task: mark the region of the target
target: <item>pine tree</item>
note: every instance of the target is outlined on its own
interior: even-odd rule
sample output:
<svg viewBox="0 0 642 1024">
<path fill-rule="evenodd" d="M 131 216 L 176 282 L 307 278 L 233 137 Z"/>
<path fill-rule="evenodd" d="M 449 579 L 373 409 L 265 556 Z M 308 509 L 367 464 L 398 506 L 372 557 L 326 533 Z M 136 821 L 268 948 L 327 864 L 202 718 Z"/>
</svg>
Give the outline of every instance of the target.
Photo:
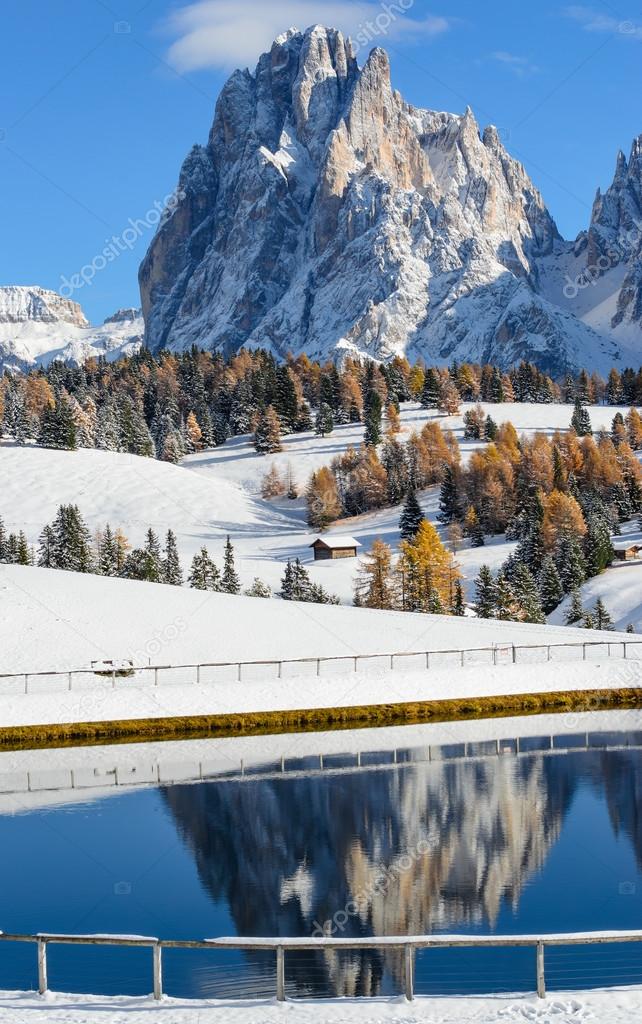
<svg viewBox="0 0 642 1024">
<path fill-rule="evenodd" d="M 58 395 L 53 408 L 49 407 L 45 408 L 42 417 L 38 442 L 41 446 L 54 449 L 73 450 L 77 449 L 77 440 L 76 427 L 71 406 L 68 400 L 64 397 Z"/>
<path fill-rule="evenodd" d="M 589 611 L 586 611 L 583 616 L 582 620 L 582 624 L 583 628 L 592 630 L 596 628 L 595 623 L 595 619 L 593 613 Z"/>
<path fill-rule="evenodd" d="M 521 610 L 510 583 L 504 575 L 500 574 L 495 583 L 495 617 L 500 620 L 505 621 L 514 621 L 519 619 Z"/>
<path fill-rule="evenodd" d="M 495 441 L 498 433 L 498 426 L 489 414 L 486 418 L 484 428 L 484 439 L 489 442 Z"/>
<path fill-rule="evenodd" d="M 582 620 L 584 613 L 580 590 L 573 590 L 571 597 L 571 601 L 565 616 L 565 623 L 568 625 L 573 625 Z"/>
<path fill-rule="evenodd" d="M 576 590 L 587 578 L 585 558 L 578 538 L 570 534 L 562 534 L 555 548 L 554 559 L 563 588 L 565 594 Z"/>
<path fill-rule="evenodd" d="M 464 616 L 466 607 L 465 603 L 463 590 L 461 582 L 458 579 L 455 584 L 455 588 L 454 599 L 452 607 L 452 614 L 459 617 Z"/>
<path fill-rule="evenodd" d="M 594 609 L 594 614 L 595 628 L 604 631 L 612 631 L 614 628 L 612 619 L 603 602 L 601 597 L 597 599 Z"/>
<path fill-rule="evenodd" d="M 562 601 L 564 594 L 563 586 L 555 563 L 550 555 L 546 555 L 541 564 L 541 569 L 538 578 L 538 585 L 541 603 L 545 615 L 549 615 Z"/>
<path fill-rule="evenodd" d="M 245 596 L 267 599 L 272 598 L 272 592 L 269 586 L 262 581 L 257 576 L 250 587 L 244 591 Z"/>
<path fill-rule="evenodd" d="M 270 454 L 282 451 L 281 438 L 281 428 L 278 416 L 272 406 L 268 406 L 266 410 L 261 416 L 256 427 L 254 438 L 254 443 L 256 451 L 260 454 Z"/>
<path fill-rule="evenodd" d="M 440 385 L 439 378 L 436 372 L 433 368 L 429 368 L 425 373 L 423 386 L 421 394 L 421 404 L 423 408 L 430 408 L 435 409 L 439 406 L 440 390 Z"/>
<path fill-rule="evenodd" d="M 117 576 L 120 572 L 118 544 L 109 524 L 107 524 L 105 530 L 100 539 L 98 545 L 97 570 L 100 575 L 109 576 Z"/>
<path fill-rule="evenodd" d="M 311 591 L 312 587 L 308 572 L 303 566 L 297 557 L 294 562 L 288 561 L 286 567 L 285 573 L 281 582 L 281 597 L 285 600 L 300 601 L 305 602 L 311 600 Z"/>
<path fill-rule="evenodd" d="M 495 617 L 496 607 L 496 593 L 495 582 L 489 566 L 484 564 L 480 567 L 480 571 L 475 583 L 475 601 L 474 608 L 478 617 L 488 619 Z"/>
<path fill-rule="evenodd" d="M 571 421 L 571 427 L 579 438 L 593 434 L 590 418 L 588 411 L 581 402 L 580 397 L 576 397 L 574 405 L 574 410 Z"/>
<path fill-rule="evenodd" d="M 334 420 L 332 410 L 328 404 L 324 402 L 320 406 L 315 421 L 315 433 L 319 436 L 324 437 L 332 432 L 334 428 Z"/>
<path fill-rule="evenodd" d="M 25 566 L 33 564 L 34 560 L 25 535 L 23 531 L 20 531 L 17 539 L 16 564 Z"/>
<path fill-rule="evenodd" d="M 365 424 L 364 443 L 367 447 L 375 447 L 380 443 L 382 436 L 382 404 L 380 395 L 376 390 L 372 389 L 366 394 L 364 405 L 364 420 Z"/>
<path fill-rule="evenodd" d="M 510 584 L 511 588 L 520 608 L 519 619 L 524 622 L 541 624 L 545 622 L 545 618 L 542 608 L 538 588 L 531 572 L 525 564 L 520 563 L 515 567 Z"/>
<path fill-rule="evenodd" d="M 190 587 L 204 591 L 220 591 L 220 575 L 217 567 L 210 557 L 206 547 L 202 547 L 200 551 L 193 557 L 188 580 Z"/>
<path fill-rule="evenodd" d="M 172 530 L 168 529 L 166 536 L 164 555 L 161 564 L 161 582 L 171 585 L 181 586 L 183 582 L 183 576 L 177 547 L 176 538 Z"/>
<path fill-rule="evenodd" d="M 594 514 L 589 516 L 587 532 L 584 541 L 584 551 L 587 576 L 595 576 L 604 571 L 613 561 L 614 553 L 610 537 L 610 531 L 608 525 L 601 516 Z"/>
<path fill-rule="evenodd" d="M 160 541 L 152 528 L 149 528 L 146 534 L 144 550 L 145 555 L 144 572 L 143 579 L 149 582 L 160 582 L 162 575 L 162 562 Z"/>
<path fill-rule="evenodd" d="M 223 570 L 221 578 L 221 590 L 226 593 L 236 595 L 240 593 L 240 581 L 235 569 L 234 556 L 234 550 L 229 535 L 227 535 L 224 551 L 224 561 Z"/>
<path fill-rule="evenodd" d="M 84 573 L 94 572 L 90 534 L 76 505 L 60 505 L 55 519 L 49 530 L 45 529 L 42 535 L 38 558 L 39 564 L 44 564 L 45 558 L 49 563 L 49 567 Z M 41 543 L 44 539 L 46 546 L 46 552 Z"/>
<path fill-rule="evenodd" d="M 469 506 L 464 517 L 464 533 L 470 539 L 472 547 L 479 547 L 484 546 L 485 542 L 483 528 L 480 522 L 476 511 L 473 506 Z"/>
<path fill-rule="evenodd" d="M 8 551 L 8 541 L 5 526 L 1 516 L 0 519 L 0 563 L 5 562 Z"/>
<path fill-rule="evenodd" d="M 461 517 L 461 500 L 458 480 L 452 467 L 447 464 L 444 468 L 444 472 L 440 491 L 439 508 L 440 510 L 438 516 L 439 521 L 445 524 L 453 522 Z"/>
<path fill-rule="evenodd" d="M 402 540 L 412 540 L 416 535 L 420 525 L 424 518 L 425 518 L 415 493 L 414 488 L 408 491 L 405 502 L 399 522 L 400 535 Z"/>
<path fill-rule="evenodd" d="M 46 524 L 40 536 L 37 559 L 38 566 L 45 568 L 58 568 L 56 553 L 56 538 L 52 526 Z M 8 558 L 8 543 L 6 546 L 6 554 Z M 4 557 L 0 560 L 4 561 L 8 559 Z"/>
</svg>

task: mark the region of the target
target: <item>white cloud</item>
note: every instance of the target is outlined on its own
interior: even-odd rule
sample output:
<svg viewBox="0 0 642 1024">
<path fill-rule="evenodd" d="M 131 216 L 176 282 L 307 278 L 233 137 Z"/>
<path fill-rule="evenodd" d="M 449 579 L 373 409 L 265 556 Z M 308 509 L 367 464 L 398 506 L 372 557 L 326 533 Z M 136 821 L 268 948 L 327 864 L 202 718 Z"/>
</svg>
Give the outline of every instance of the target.
<svg viewBox="0 0 642 1024">
<path fill-rule="evenodd" d="M 513 54 L 506 51 L 495 51 L 490 56 L 491 59 L 506 66 L 510 71 L 518 77 L 525 77 L 539 73 L 540 68 L 525 57 Z"/>
<path fill-rule="evenodd" d="M 415 19 L 410 16 L 415 0 L 382 0 L 381 4 L 370 0 L 273 0 L 198 0 L 172 14 L 165 26 L 174 39 L 167 58 L 178 71 L 190 71 L 212 67 L 228 69 L 238 66 L 254 66 L 259 55 L 268 49 L 275 38 L 292 25 L 302 29 L 314 24 L 321 24 L 340 29 L 352 38 L 356 53 L 367 52 L 376 45 L 385 45 L 385 39 L 430 38 L 447 31 L 451 20 L 437 15 Z"/>
<path fill-rule="evenodd" d="M 585 31 L 618 35 L 642 41 L 642 24 L 629 20 L 621 19 L 606 15 L 589 7 L 575 5 L 565 8 L 565 14 L 582 25 Z"/>
</svg>

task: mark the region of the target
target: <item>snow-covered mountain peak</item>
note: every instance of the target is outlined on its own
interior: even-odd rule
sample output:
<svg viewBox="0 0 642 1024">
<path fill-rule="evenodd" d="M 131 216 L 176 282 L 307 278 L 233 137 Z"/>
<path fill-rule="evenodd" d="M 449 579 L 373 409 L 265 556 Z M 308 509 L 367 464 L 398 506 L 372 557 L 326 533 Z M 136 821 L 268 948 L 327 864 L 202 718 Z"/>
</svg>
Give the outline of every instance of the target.
<svg viewBox="0 0 642 1024">
<path fill-rule="evenodd" d="M 89 324 L 80 306 L 52 291 L 36 286 L 0 286 L 0 324 L 17 324 L 30 321 L 41 323 L 68 323 L 78 327 L 89 327 Z"/>
<path fill-rule="evenodd" d="M 111 360 L 136 351 L 142 344 L 144 329 L 141 311 L 136 309 L 121 309 L 98 327 L 91 326 L 80 305 L 53 292 L 39 287 L 0 286 L 0 373 L 4 370 L 24 371 L 34 366 L 47 365 L 55 358 L 77 364 L 92 356 L 103 356 Z"/>
<path fill-rule="evenodd" d="M 612 188 L 596 199 L 592 228 L 575 244 L 563 242 L 541 195 L 522 165 L 508 154 L 494 125 L 481 132 L 471 107 L 456 115 L 412 106 L 392 87 L 387 52 L 376 47 L 360 68 L 349 44 L 337 30 L 317 25 L 303 32 L 288 30 L 259 58 L 255 71 L 235 71 L 221 91 L 207 145 L 193 148 L 181 169 L 179 207 L 160 227 L 139 269 L 147 342 L 152 349 L 198 346 L 230 352 L 243 345 L 269 347 L 279 357 L 291 351 L 326 360 L 351 353 L 383 360 L 401 354 L 444 363 L 456 358 L 505 364 L 524 357 L 555 373 L 584 364 L 604 369 L 625 357 L 611 325 L 585 323 L 563 296 L 567 274 L 635 223 L 640 187 L 640 147 L 635 143 L 629 161 L 621 158 Z M 634 281 L 617 301 L 632 325 L 628 351 L 642 347 Z M 623 288 L 622 273 L 612 288 Z"/>
</svg>

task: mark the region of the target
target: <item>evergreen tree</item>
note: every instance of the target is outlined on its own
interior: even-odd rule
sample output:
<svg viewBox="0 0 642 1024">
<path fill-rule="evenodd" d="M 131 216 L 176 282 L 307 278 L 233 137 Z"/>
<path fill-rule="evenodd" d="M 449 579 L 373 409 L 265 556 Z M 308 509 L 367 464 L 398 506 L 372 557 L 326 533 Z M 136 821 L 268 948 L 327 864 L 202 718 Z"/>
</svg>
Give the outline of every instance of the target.
<svg viewBox="0 0 642 1024">
<path fill-rule="evenodd" d="M 8 549 L 8 540 L 4 523 L 0 516 L 0 563 L 5 562 Z"/>
<path fill-rule="evenodd" d="M 549 615 L 562 601 L 564 594 L 563 586 L 556 566 L 551 555 L 546 555 L 542 561 L 541 568 L 538 579 L 538 584 L 541 603 L 545 615 Z"/>
<path fill-rule="evenodd" d="M 496 581 L 495 588 L 495 617 L 500 620 L 505 621 L 514 621 L 520 618 L 521 610 L 512 588 L 511 584 L 507 578 L 501 573 Z"/>
<path fill-rule="evenodd" d="M 408 468 L 403 447 L 395 437 L 388 436 L 383 445 L 381 456 L 381 464 L 386 472 L 387 480 L 387 495 L 389 504 L 396 505 L 402 500 L 407 491 L 408 485 Z"/>
<path fill-rule="evenodd" d="M 574 410 L 571 421 L 571 427 L 580 438 L 592 434 L 592 428 L 590 418 L 588 411 L 583 405 L 579 397 L 575 397 Z"/>
<path fill-rule="evenodd" d="M 60 505 L 55 519 L 49 530 L 45 529 L 42 534 L 38 557 L 39 564 L 44 564 L 47 560 L 49 567 L 83 573 L 94 572 L 90 534 L 76 505 Z"/>
<path fill-rule="evenodd" d="M 116 576 L 120 574 L 121 568 L 119 555 L 118 544 L 109 524 L 107 524 L 104 532 L 98 544 L 97 570 L 100 575 L 109 576 Z"/>
<path fill-rule="evenodd" d="M 224 561 L 223 570 L 221 578 L 221 590 L 226 593 L 236 595 L 240 593 L 240 581 L 235 569 L 234 556 L 234 549 L 228 534 L 226 541 L 224 552 Z"/>
<path fill-rule="evenodd" d="M 608 525 L 601 516 L 594 514 L 589 516 L 586 535 L 584 539 L 584 551 L 587 576 L 595 576 L 604 571 L 613 561 L 614 553 L 610 537 L 610 531 Z"/>
<path fill-rule="evenodd" d="M 161 564 L 161 582 L 171 585 L 181 586 L 183 582 L 183 576 L 177 547 L 176 538 L 172 530 L 168 529 L 166 536 L 164 555 Z"/>
<path fill-rule="evenodd" d="M 484 437 L 486 441 L 491 442 L 495 441 L 498 433 L 498 426 L 489 414 L 486 418 L 484 428 Z"/>
<path fill-rule="evenodd" d="M 483 528 L 480 522 L 476 511 L 473 506 L 469 506 L 464 517 L 464 533 L 470 539 L 472 547 L 480 547 L 485 545 Z"/>
<path fill-rule="evenodd" d="M 568 625 L 573 625 L 582 620 L 584 613 L 580 590 L 573 590 L 571 597 L 571 601 L 565 616 L 565 623 Z"/>
<path fill-rule="evenodd" d="M 513 573 L 510 586 L 519 605 L 520 609 L 519 619 L 524 622 L 541 624 L 545 622 L 545 618 L 542 608 L 538 588 L 531 572 L 525 564 L 519 562 Z"/>
<path fill-rule="evenodd" d="M 294 562 L 288 561 L 286 567 L 284 575 L 281 582 L 281 596 L 283 600 L 301 601 L 303 602 L 310 601 L 311 589 L 311 583 L 308 572 L 303 566 L 297 557 Z"/>
<path fill-rule="evenodd" d="M 206 547 L 202 547 L 200 552 L 193 556 L 188 580 L 190 587 L 204 591 L 220 591 L 220 574 L 215 564 L 210 557 Z"/>
<path fill-rule="evenodd" d="M 603 602 L 601 597 L 597 599 L 594 609 L 594 620 L 596 629 L 606 631 L 611 631 L 614 629 L 612 619 Z"/>
<path fill-rule="evenodd" d="M 573 535 L 564 533 L 559 539 L 554 552 L 554 559 L 564 592 L 568 594 L 576 590 L 585 580 L 587 575 L 586 568 L 586 563 L 579 539 Z"/>
<path fill-rule="evenodd" d="M 441 485 L 439 505 L 440 510 L 438 516 L 439 521 L 445 524 L 453 522 L 461 517 L 461 501 L 459 483 L 454 471 L 450 465 L 446 464 Z"/>
<path fill-rule="evenodd" d="M 422 510 L 415 493 L 414 488 L 408 491 L 399 522 L 400 535 L 402 540 L 412 540 L 416 535 L 420 525 L 424 517 Z"/>
<path fill-rule="evenodd" d="M 464 597 L 463 589 L 460 580 L 457 580 L 455 584 L 455 589 L 454 598 L 452 606 L 452 614 L 459 617 L 464 616 L 466 607 Z"/>
<path fill-rule="evenodd" d="M 593 613 L 589 611 L 587 611 L 583 614 L 582 623 L 583 628 L 592 630 L 596 628 L 595 623 L 595 619 Z"/>
<path fill-rule="evenodd" d="M 160 582 L 162 574 L 162 563 L 160 542 L 153 529 L 149 528 L 146 534 L 144 550 L 145 558 L 142 579 L 149 582 Z"/>
<path fill-rule="evenodd" d="M 38 566 L 46 568 L 58 568 L 56 553 L 56 538 L 52 526 L 46 524 L 40 536 L 37 559 Z M 1 559 L 3 561 L 8 560 L 8 543 L 6 546 L 6 556 Z"/>
<path fill-rule="evenodd" d="M 256 451 L 260 454 L 270 454 L 282 451 L 281 438 L 281 431 L 279 419 L 275 411 L 272 406 L 268 406 L 265 412 L 261 416 L 256 427 L 254 438 L 254 443 Z"/>
<path fill-rule="evenodd" d="M 423 386 L 421 394 L 421 404 L 423 408 L 430 408 L 435 409 L 439 406 L 440 392 L 440 383 L 439 378 L 436 372 L 433 368 L 428 368 L 425 373 Z"/>
<path fill-rule="evenodd" d="M 41 446 L 54 449 L 73 450 L 77 449 L 77 437 L 73 411 L 69 402 L 65 397 L 57 396 L 54 407 L 46 407 L 42 415 L 40 430 L 38 442 Z"/>
<path fill-rule="evenodd" d="M 334 420 L 332 410 L 327 403 L 323 402 L 320 406 L 315 421 L 315 433 L 319 436 L 325 437 L 326 435 L 331 434 L 334 428 Z"/>
<path fill-rule="evenodd" d="M 17 539 L 16 556 L 16 564 L 25 566 L 33 564 L 34 560 L 25 535 L 23 531 L 20 531 Z"/>
<path fill-rule="evenodd" d="M 382 436 L 382 404 L 380 394 L 372 388 L 366 395 L 364 406 L 364 421 L 365 425 L 364 440 L 364 444 L 368 447 L 375 447 L 380 443 Z"/>
<path fill-rule="evenodd" d="M 272 597 L 272 592 L 269 586 L 262 581 L 257 576 L 254 580 L 250 588 L 246 589 L 243 593 L 247 596 L 268 599 Z"/>
<path fill-rule="evenodd" d="M 480 571 L 475 583 L 475 593 L 476 595 L 474 607 L 478 617 L 488 619 L 495 617 L 496 607 L 496 593 L 495 582 L 489 566 L 484 564 L 480 567 Z"/>
</svg>

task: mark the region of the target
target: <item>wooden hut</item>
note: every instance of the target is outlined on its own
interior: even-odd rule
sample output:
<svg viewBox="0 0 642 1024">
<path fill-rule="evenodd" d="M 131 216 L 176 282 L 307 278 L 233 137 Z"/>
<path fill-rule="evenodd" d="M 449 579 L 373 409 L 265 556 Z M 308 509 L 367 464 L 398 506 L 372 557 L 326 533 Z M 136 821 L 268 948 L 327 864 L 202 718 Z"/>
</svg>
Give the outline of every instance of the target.
<svg viewBox="0 0 642 1024">
<path fill-rule="evenodd" d="M 357 554 L 357 550 L 361 545 L 354 537 L 338 535 L 337 536 L 319 537 L 309 546 L 314 550 L 314 556 L 315 560 L 323 560 L 347 558 L 354 558 Z"/>
</svg>

